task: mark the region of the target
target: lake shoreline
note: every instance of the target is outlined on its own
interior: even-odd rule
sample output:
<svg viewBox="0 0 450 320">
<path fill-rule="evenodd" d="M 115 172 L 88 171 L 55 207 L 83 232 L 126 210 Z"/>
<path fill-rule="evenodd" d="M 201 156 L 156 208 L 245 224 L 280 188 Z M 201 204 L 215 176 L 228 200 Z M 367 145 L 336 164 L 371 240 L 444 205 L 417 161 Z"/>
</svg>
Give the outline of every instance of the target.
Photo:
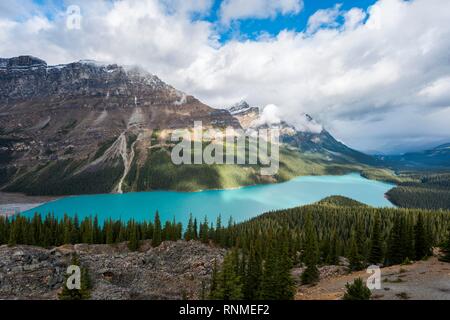
<svg viewBox="0 0 450 320">
<path fill-rule="evenodd" d="M 12 216 L 18 213 L 23 213 L 39 207 L 44 206 L 50 203 L 58 200 L 82 197 L 116 195 L 124 195 L 150 193 L 163 193 L 170 192 L 180 194 L 193 194 L 213 192 L 224 191 L 236 191 L 238 190 L 256 188 L 261 186 L 282 185 L 296 179 L 312 177 L 341 177 L 349 174 L 344 174 L 342 175 L 322 175 L 300 176 L 280 182 L 274 183 L 266 183 L 219 189 L 205 189 L 193 191 L 163 190 L 136 191 L 125 193 L 118 193 L 88 194 L 77 195 L 57 196 L 29 196 L 22 193 L 14 193 L 0 192 L 0 216 Z M 382 182 L 379 180 L 369 179 L 365 177 L 359 172 L 354 172 L 349 175 L 357 175 L 366 180 Z M 391 204 L 395 206 L 385 193 L 384 198 Z M 394 187 L 396 185 L 391 183 L 389 183 Z"/>
<path fill-rule="evenodd" d="M 47 203 L 36 209 L 23 212 L 24 216 L 31 217 L 38 211 L 42 216 L 51 213 L 59 218 L 77 215 L 79 219 L 97 216 L 100 223 L 106 221 L 110 218 L 125 221 L 132 219 L 136 221 L 143 221 L 154 219 L 155 212 L 159 213 L 161 221 L 172 221 L 175 217 L 177 222 L 188 223 L 191 214 L 199 221 L 207 217 L 208 221 L 216 221 L 220 215 L 223 221 L 228 221 L 231 217 L 236 223 L 248 220 L 266 212 L 298 207 L 318 202 L 324 198 L 335 195 L 344 196 L 374 207 L 395 207 L 392 203 L 385 198 L 385 194 L 393 185 L 367 179 L 358 174 L 354 173 L 342 176 L 304 176 L 282 183 L 251 186 L 228 190 L 210 190 L 202 192 L 179 192 L 171 191 L 137 192 L 122 194 L 111 194 L 72 196 L 65 197 L 51 203 Z"/>
<path fill-rule="evenodd" d="M 22 193 L 16 193 L 0 192 L 0 216 L 5 217 L 9 217 L 28 211 L 46 204 L 63 198 L 59 196 L 32 196 L 26 195 Z"/>
</svg>

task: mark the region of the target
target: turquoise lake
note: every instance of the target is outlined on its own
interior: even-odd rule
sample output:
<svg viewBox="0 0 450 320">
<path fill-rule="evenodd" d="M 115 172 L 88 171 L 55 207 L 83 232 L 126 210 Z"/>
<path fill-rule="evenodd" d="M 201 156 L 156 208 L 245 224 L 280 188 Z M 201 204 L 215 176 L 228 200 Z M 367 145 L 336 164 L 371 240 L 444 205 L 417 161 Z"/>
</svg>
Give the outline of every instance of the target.
<svg viewBox="0 0 450 320">
<path fill-rule="evenodd" d="M 139 221 L 146 220 L 153 220 L 155 213 L 158 209 L 163 222 L 175 218 L 185 226 L 190 214 L 202 221 L 206 215 L 209 221 L 214 223 L 220 213 L 225 224 L 231 215 L 236 222 L 244 221 L 266 212 L 274 210 L 290 208 L 316 202 L 328 196 L 335 195 L 342 195 L 376 207 L 394 207 L 385 197 L 385 193 L 394 186 L 390 184 L 366 179 L 357 174 L 350 174 L 342 176 L 313 176 L 299 177 L 284 183 L 253 186 L 230 190 L 214 190 L 198 192 L 173 192 L 167 191 L 93 195 L 67 197 L 38 207 L 22 214 L 31 217 L 36 211 L 41 214 L 54 213 L 56 217 L 61 217 L 66 213 L 71 216 L 77 215 L 81 220 L 85 217 L 97 215 L 100 222 L 110 218 L 126 221 L 132 219 Z"/>
</svg>

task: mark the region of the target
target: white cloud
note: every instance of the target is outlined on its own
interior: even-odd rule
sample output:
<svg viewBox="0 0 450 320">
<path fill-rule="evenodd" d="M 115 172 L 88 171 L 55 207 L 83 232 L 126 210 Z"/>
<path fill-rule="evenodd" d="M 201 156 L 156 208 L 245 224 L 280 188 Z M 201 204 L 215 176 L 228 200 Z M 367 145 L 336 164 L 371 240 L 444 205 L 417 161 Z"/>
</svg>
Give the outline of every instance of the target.
<svg viewBox="0 0 450 320">
<path fill-rule="evenodd" d="M 270 125 L 274 124 L 278 124 L 281 122 L 280 111 L 279 107 L 273 104 L 269 104 L 264 107 L 261 111 L 260 117 L 259 117 L 257 125 L 267 124 Z"/>
<path fill-rule="evenodd" d="M 78 0 L 82 7 L 83 21 L 82 30 L 69 32 L 65 27 L 65 16 L 61 12 L 54 21 L 36 20 L 42 13 L 17 21 L 10 16 L 0 15 L 0 56 L 7 57 L 22 54 L 34 54 L 54 64 L 87 58 L 124 64 L 138 64 L 161 77 L 165 81 L 215 107 L 225 107 L 243 98 L 253 105 L 266 105 L 271 102 L 278 107 L 278 116 L 285 121 L 301 123 L 302 114 L 307 113 L 318 119 L 338 138 L 354 147 L 362 149 L 390 149 L 398 145 L 411 145 L 421 139 L 428 142 L 450 139 L 450 99 L 449 95 L 450 63 L 450 27 L 447 20 L 450 15 L 450 0 L 380 0 L 366 12 L 357 8 L 347 11 L 337 8 L 330 8 L 336 13 L 314 18 L 310 25 L 314 33 L 285 31 L 275 36 L 265 36 L 253 41 L 231 41 L 225 44 L 218 43 L 215 25 L 205 21 L 192 20 L 191 13 L 203 13 L 208 4 L 168 12 L 167 4 L 152 0 L 134 0 L 115 2 Z M 286 2 L 284 9 L 254 10 L 261 16 L 271 16 L 271 12 L 288 13 L 297 10 Z M 239 19 L 230 13 L 228 19 Z"/>
<path fill-rule="evenodd" d="M 220 13 L 221 20 L 224 24 L 228 24 L 234 20 L 253 18 L 272 18 L 279 14 L 285 15 L 290 14 L 297 14 L 303 10 L 304 5 L 303 0 L 281 0 L 277 1 L 269 0 L 226 0 L 221 4 Z"/>
<path fill-rule="evenodd" d="M 450 75 L 439 79 L 425 86 L 418 94 L 419 97 L 425 98 L 427 102 L 434 102 L 438 104 L 448 105 L 448 103 L 450 100 Z"/>
<path fill-rule="evenodd" d="M 353 8 L 348 11 L 344 13 L 345 22 L 344 27 L 347 29 L 353 29 L 360 25 L 363 22 L 367 15 L 364 11 L 358 8 Z"/>
<path fill-rule="evenodd" d="M 307 29 L 308 33 L 312 33 L 316 31 L 322 27 L 335 27 L 339 25 L 336 20 L 341 14 L 340 7 L 341 9 L 341 4 L 337 4 L 332 8 L 326 9 L 322 9 L 315 12 L 308 20 L 308 25 Z"/>
</svg>

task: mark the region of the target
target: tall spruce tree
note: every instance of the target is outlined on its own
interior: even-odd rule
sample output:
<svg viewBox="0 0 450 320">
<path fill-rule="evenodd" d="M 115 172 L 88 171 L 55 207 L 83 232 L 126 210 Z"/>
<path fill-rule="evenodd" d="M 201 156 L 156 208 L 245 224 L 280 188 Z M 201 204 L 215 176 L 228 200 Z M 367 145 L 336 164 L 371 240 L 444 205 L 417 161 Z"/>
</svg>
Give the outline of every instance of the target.
<svg viewBox="0 0 450 320">
<path fill-rule="evenodd" d="M 429 255 L 429 251 L 430 251 L 427 244 L 427 237 L 422 214 L 419 214 L 416 224 L 414 228 L 414 235 L 415 239 L 414 243 L 415 253 L 415 259 L 420 260 Z"/>
<path fill-rule="evenodd" d="M 261 284 L 263 273 L 262 243 L 260 238 L 257 238 L 250 246 L 249 250 L 248 263 L 247 267 L 245 271 L 246 273 L 244 279 L 244 286 L 243 290 L 244 294 L 244 298 L 247 300 L 256 300 L 260 294 Z"/>
<path fill-rule="evenodd" d="M 236 271 L 239 263 L 236 259 L 237 255 L 235 251 L 233 251 L 238 249 L 234 249 L 226 255 L 223 262 L 221 270 L 217 274 L 214 280 L 215 284 L 211 286 L 213 289 L 211 292 L 211 298 L 219 300 L 239 300 L 243 298 L 243 291 L 242 293 L 243 286 L 242 281 L 240 277 Z"/>
<path fill-rule="evenodd" d="M 391 230 L 389 239 L 388 244 L 388 250 L 386 259 L 386 263 L 389 265 L 399 264 L 403 262 L 404 258 L 402 245 L 404 244 L 402 240 L 402 215 L 396 215 L 395 217 L 393 226 Z"/>
<path fill-rule="evenodd" d="M 157 212 L 156 210 L 154 221 L 153 236 L 152 241 L 152 245 L 153 247 L 157 247 L 161 244 L 162 240 L 162 230 L 161 223 L 158 210 Z"/>
<path fill-rule="evenodd" d="M 350 246 L 348 260 L 349 258 L 349 266 L 350 270 L 354 271 L 358 271 L 363 269 L 364 267 L 363 257 L 360 252 L 357 244 L 357 240 L 356 233 L 352 231 L 352 235 L 350 241 Z"/>
<path fill-rule="evenodd" d="M 320 275 L 317 266 L 319 259 L 319 250 L 317 237 L 315 227 L 314 227 L 311 214 L 308 214 L 306 218 L 305 225 L 305 238 L 304 258 L 303 260 L 306 266 L 305 270 L 301 276 L 301 282 L 304 284 L 313 284 L 319 281 L 319 277 Z"/>
<path fill-rule="evenodd" d="M 71 263 L 72 265 L 80 267 L 81 274 L 80 283 L 80 289 L 69 289 L 67 285 L 68 280 L 70 275 L 66 275 L 62 290 L 57 297 L 61 300 L 85 300 L 90 298 L 91 281 L 89 274 L 88 269 L 84 267 L 80 264 L 78 256 L 74 253 Z"/>
<path fill-rule="evenodd" d="M 129 236 L 128 247 L 131 251 L 137 251 L 139 248 L 139 242 L 138 228 L 135 222 L 133 221 L 131 221 L 128 225 L 129 232 Z"/>
<path fill-rule="evenodd" d="M 383 257 L 382 248 L 381 227 L 380 216 L 377 214 L 375 217 L 374 224 L 372 232 L 370 244 L 371 246 L 370 253 L 368 261 L 373 264 L 377 264 L 382 262 Z"/>
<path fill-rule="evenodd" d="M 448 233 L 447 238 L 442 248 L 442 254 L 440 258 L 441 261 L 450 263 L 450 226 L 448 229 Z"/>
</svg>

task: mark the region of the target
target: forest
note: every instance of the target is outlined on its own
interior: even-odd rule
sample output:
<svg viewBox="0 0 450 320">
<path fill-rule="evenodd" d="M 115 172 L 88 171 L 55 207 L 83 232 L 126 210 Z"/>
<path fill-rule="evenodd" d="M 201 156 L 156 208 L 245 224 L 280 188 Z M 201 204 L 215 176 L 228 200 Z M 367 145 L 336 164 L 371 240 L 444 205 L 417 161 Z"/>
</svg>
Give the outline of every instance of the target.
<svg viewBox="0 0 450 320">
<path fill-rule="evenodd" d="M 450 211 L 414 209 L 373 208 L 353 200 L 341 197 L 330 197 L 312 205 L 268 213 L 242 223 L 235 223 L 231 220 L 224 224 L 219 215 L 216 222 L 199 221 L 191 216 L 186 227 L 175 220 L 162 222 L 157 212 L 151 221 L 130 221 L 126 222 L 109 220 L 101 225 L 96 216 L 79 221 L 77 217 L 58 219 L 49 213 L 45 218 L 37 214 L 30 218 L 19 216 L 8 219 L 0 217 L 0 244 L 16 245 L 25 244 L 47 247 L 78 243 L 97 244 L 113 244 L 126 241 L 130 250 L 138 250 L 142 240 L 151 239 L 152 246 L 159 246 L 162 241 L 193 240 L 230 249 L 221 265 L 216 265 L 205 298 L 220 299 L 292 299 L 294 295 L 294 280 L 290 272 L 293 266 L 303 265 L 306 269 L 300 277 L 303 284 L 315 284 L 319 279 L 318 266 L 339 264 L 340 257 L 348 258 L 350 270 L 361 270 L 371 264 L 393 265 L 424 259 L 432 254 L 432 248 L 438 246 L 443 247 L 444 259 L 450 260 Z"/>
<path fill-rule="evenodd" d="M 389 200 L 399 207 L 408 208 L 437 209 L 450 209 L 450 173 L 409 173 L 410 181 L 400 183 L 399 185 L 391 190 L 387 194 Z"/>
</svg>

